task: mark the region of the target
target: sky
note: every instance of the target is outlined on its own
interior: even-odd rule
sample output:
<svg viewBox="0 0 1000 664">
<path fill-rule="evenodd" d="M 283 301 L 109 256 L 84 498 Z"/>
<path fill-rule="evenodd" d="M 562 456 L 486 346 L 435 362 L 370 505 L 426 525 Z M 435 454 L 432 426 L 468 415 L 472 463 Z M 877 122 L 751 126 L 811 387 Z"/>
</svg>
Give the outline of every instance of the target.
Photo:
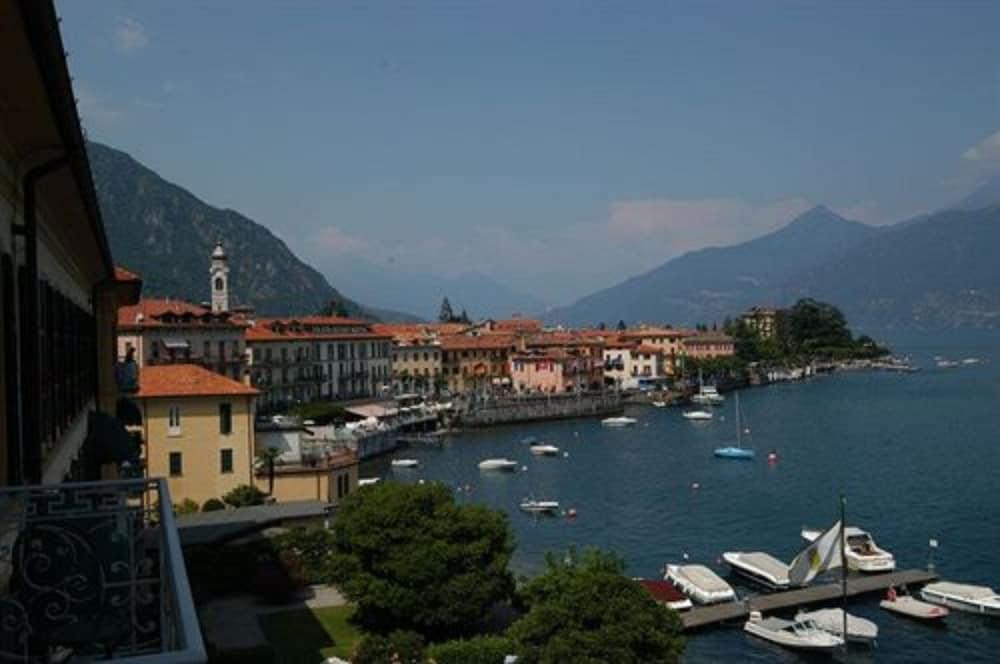
<svg viewBox="0 0 1000 664">
<path fill-rule="evenodd" d="M 448 276 L 476 270 L 555 305 L 615 283 L 689 250 L 743 241 L 773 230 L 817 203 L 869 224 L 887 224 L 949 205 L 1000 168 L 1000 2 L 537 2 L 257 2 L 248 0 L 156 3 L 62 0 L 57 3 L 82 120 L 90 138 L 121 149 L 212 205 L 232 208 L 269 227 L 306 261 L 349 268 L 362 262 L 388 270 Z"/>
</svg>

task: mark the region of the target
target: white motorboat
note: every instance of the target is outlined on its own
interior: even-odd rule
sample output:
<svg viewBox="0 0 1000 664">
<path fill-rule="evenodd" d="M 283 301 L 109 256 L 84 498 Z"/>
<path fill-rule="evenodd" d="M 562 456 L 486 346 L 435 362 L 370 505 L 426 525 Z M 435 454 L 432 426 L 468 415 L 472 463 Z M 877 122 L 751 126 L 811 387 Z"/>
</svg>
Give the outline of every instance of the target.
<svg viewBox="0 0 1000 664">
<path fill-rule="evenodd" d="M 530 451 L 533 455 L 540 456 L 554 456 L 559 454 L 560 450 L 558 447 L 550 444 L 538 444 L 530 446 Z"/>
<path fill-rule="evenodd" d="M 936 582 L 925 585 L 921 591 L 921 596 L 925 601 L 957 610 L 993 616 L 1000 616 L 1000 596 L 991 587 L 945 582 Z"/>
<path fill-rule="evenodd" d="M 849 569 L 869 573 L 889 572 L 895 569 L 895 560 L 892 554 L 876 545 L 870 534 L 862 529 L 848 526 L 845 530 L 846 542 L 846 556 Z M 803 529 L 800 534 L 804 540 L 812 543 L 823 531 L 812 529 Z"/>
<path fill-rule="evenodd" d="M 558 501 L 526 499 L 520 503 L 520 509 L 527 512 L 536 513 L 544 513 L 549 514 L 557 512 L 560 506 Z"/>
<path fill-rule="evenodd" d="M 880 602 L 880 607 L 886 610 L 919 620 L 932 621 L 942 620 L 950 613 L 947 608 L 921 601 L 909 595 L 902 595 L 885 599 Z"/>
<path fill-rule="evenodd" d="M 626 427 L 636 425 L 637 419 L 625 416 L 619 416 L 617 417 L 612 417 L 601 420 L 601 424 L 606 427 Z"/>
<path fill-rule="evenodd" d="M 936 367 L 946 369 L 955 368 L 961 365 L 958 361 L 942 359 L 936 362 Z"/>
<path fill-rule="evenodd" d="M 664 408 L 668 406 L 667 402 L 659 400 L 655 400 L 651 402 L 652 406 L 658 408 Z"/>
<path fill-rule="evenodd" d="M 724 552 L 721 557 L 737 573 L 771 590 L 784 590 L 790 588 L 791 584 L 788 576 L 789 566 L 783 562 L 764 552 Z"/>
<path fill-rule="evenodd" d="M 478 464 L 479 470 L 490 470 L 513 471 L 519 466 L 517 461 L 504 458 L 490 458 L 482 461 Z"/>
<path fill-rule="evenodd" d="M 376 477 L 372 477 L 368 478 L 358 478 L 358 487 L 365 486 L 369 486 L 374 485 L 380 482 L 380 478 Z"/>
<path fill-rule="evenodd" d="M 391 462 L 391 467 L 404 468 L 413 468 L 419 466 L 419 461 L 415 459 L 405 458 L 401 458 L 397 459 L 393 459 Z"/>
<path fill-rule="evenodd" d="M 821 629 L 831 634 L 843 638 L 844 621 L 844 611 L 839 608 L 826 608 L 813 611 L 799 611 L 795 616 L 795 621 L 812 621 Z M 878 636 L 878 626 L 872 621 L 847 613 L 847 642 L 874 644 Z"/>
<path fill-rule="evenodd" d="M 980 364 L 982 360 L 976 357 L 971 357 L 965 358 L 961 361 L 962 364 L 967 366 Z"/>
<path fill-rule="evenodd" d="M 724 397 L 720 394 L 715 386 L 707 385 L 702 385 L 697 393 L 691 396 L 691 401 L 698 404 L 707 405 L 714 405 L 724 403 Z"/>
<path fill-rule="evenodd" d="M 744 631 L 784 647 L 800 650 L 829 652 L 844 645 L 843 639 L 827 632 L 810 620 L 793 621 L 772 617 L 764 619 L 759 611 L 751 611 L 749 620 L 744 625 Z"/>
<path fill-rule="evenodd" d="M 682 415 L 685 419 L 700 421 L 711 420 L 713 417 L 713 413 L 707 410 L 697 409 L 683 412 Z"/>
<path fill-rule="evenodd" d="M 665 578 L 686 595 L 699 604 L 710 604 L 736 600 L 736 594 L 732 587 L 706 566 L 694 564 L 695 565 L 667 565 Z"/>
</svg>

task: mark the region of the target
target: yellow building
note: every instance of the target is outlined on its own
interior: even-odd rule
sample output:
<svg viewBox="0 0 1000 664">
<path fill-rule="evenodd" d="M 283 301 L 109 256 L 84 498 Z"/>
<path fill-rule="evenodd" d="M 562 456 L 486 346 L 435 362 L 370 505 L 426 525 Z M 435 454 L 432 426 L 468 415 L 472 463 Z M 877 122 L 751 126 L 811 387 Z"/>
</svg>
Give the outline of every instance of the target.
<svg viewBox="0 0 1000 664">
<path fill-rule="evenodd" d="M 254 399 L 258 394 L 257 390 L 197 365 L 176 364 L 143 367 L 140 372 L 137 399 L 140 404 L 147 477 L 166 477 L 175 504 L 188 498 L 201 504 L 212 498 L 220 498 L 237 486 L 253 484 L 254 442 Z"/>
<path fill-rule="evenodd" d="M 335 506 L 340 504 L 345 497 L 357 489 L 358 483 L 358 457 L 348 449 L 327 454 L 303 459 L 302 463 L 290 463 L 276 464 L 272 475 L 271 470 L 263 466 L 258 467 L 255 472 L 255 482 L 257 487 L 279 502 L 314 500 L 325 502 Z"/>
</svg>

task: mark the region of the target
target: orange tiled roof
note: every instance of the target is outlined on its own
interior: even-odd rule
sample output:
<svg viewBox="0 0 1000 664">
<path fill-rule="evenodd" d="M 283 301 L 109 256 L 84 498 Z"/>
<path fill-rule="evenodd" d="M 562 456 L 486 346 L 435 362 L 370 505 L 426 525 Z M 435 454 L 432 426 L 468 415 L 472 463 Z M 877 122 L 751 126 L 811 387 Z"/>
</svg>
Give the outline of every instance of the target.
<svg viewBox="0 0 1000 664">
<path fill-rule="evenodd" d="M 542 330 L 542 325 L 540 320 L 534 319 L 513 318 L 509 319 L 493 320 L 494 329 L 498 331 L 521 332 L 538 332 Z"/>
<path fill-rule="evenodd" d="M 695 334 L 684 340 L 684 344 L 717 343 L 734 343 L 734 338 L 726 334 L 713 332 Z"/>
<path fill-rule="evenodd" d="M 305 318 L 273 319 L 258 319 L 246 329 L 246 341 L 315 341 L 338 340 L 388 340 L 390 336 L 372 331 L 370 324 L 364 321 L 335 317 L 303 317 Z M 348 330 L 329 332 L 319 332 L 306 329 L 310 326 L 321 326 L 328 325 L 339 327 L 363 327 L 365 331 L 352 331 Z M 291 323 L 303 324 L 303 321 L 311 321 L 303 325 L 307 327 L 291 330 L 287 326 Z M 283 324 L 281 331 L 277 331 L 273 328 L 275 323 Z M 337 322 L 324 322 L 328 320 Z"/>
<path fill-rule="evenodd" d="M 209 396 L 253 396 L 259 394 L 257 390 L 240 382 L 193 364 L 169 364 L 163 365 L 145 366 L 139 370 L 139 392 L 135 395 L 139 398 Z"/>
<path fill-rule="evenodd" d="M 500 349 L 513 347 L 516 343 L 514 336 L 494 334 L 492 335 L 473 336 L 467 335 L 449 335 L 441 337 L 441 349 L 448 350 L 483 349 Z"/>
<path fill-rule="evenodd" d="M 142 282 L 141 278 L 135 273 L 119 265 L 114 265 L 114 276 L 116 281 L 129 282 Z"/>
<path fill-rule="evenodd" d="M 149 327 L 157 327 L 171 324 L 162 322 L 160 318 L 166 314 L 172 314 L 178 316 L 189 315 L 199 319 L 199 322 L 209 322 L 216 325 L 237 325 L 229 319 L 228 314 L 215 314 L 209 308 L 182 300 L 154 298 L 143 298 L 137 304 L 123 306 L 118 309 L 117 316 L 117 323 L 120 328 Z"/>
<path fill-rule="evenodd" d="M 645 327 L 630 329 L 620 332 L 620 336 L 627 338 L 638 338 L 655 336 L 674 337 L 689 337 L 695 335 L 697 331 L 679 328 L 669 328 L 648 326 L 650 327 Z"/>
</svg>

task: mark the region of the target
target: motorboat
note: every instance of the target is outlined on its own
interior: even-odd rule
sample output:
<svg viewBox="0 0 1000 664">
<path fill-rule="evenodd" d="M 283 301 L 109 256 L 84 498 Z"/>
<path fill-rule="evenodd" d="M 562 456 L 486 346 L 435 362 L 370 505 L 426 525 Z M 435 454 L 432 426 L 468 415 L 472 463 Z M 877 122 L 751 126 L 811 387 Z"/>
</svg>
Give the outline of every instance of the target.
<svg viewBox="0 0 1000 664">
<path fill-rule="evenodd" d="M 380 482 L 380 478 L 376 477 L 372 477 L 368 478 L 358 478 L 358 487 L 367 486 L 371 486 L 376 484 Z"/>
<path fill-rule="evenodd" d="M 558 511 L 560 506 L 558 501 L 548 500 L 543 500 L 525 499 L 520 504 L 520 509 L 527 512 L 534 513 L 552 514 Z"/>
<path fill-rule="evenodd" d="M 713 413 L 707 410 L 697 409 L 683 412 L 682 415 L 685 419 L 698 421 L 711 420 L 713 417 Z"/>
<path fill-rule="evenodd" d="M 698 604 L 711 604 L 736 600 L 736 593 L 730 585 L 706 566 L 694 564 L 692 565 L 667 565 L 665 577 L 670 582 L 678 589 Z"/>
<path fill-rule="evenodd" d="M 1000 616 L 1000 596 L 991 587 L 945 582 L 935 582 L 924 586 L 920 593 L 923 600 L 939 605 L 962 611 L 994 616 Z"/>
<path fill-rule="evenodd" d="M 656 400 L 655 400 L 651 402 L 652 406 L 658 408 L 664 408 L 668 405 L 666 401 Z"/>
<path fill-rule="evenodd" d="M 634 426 L 638 421 L 634 418 L 623 416 L 616 417 L 612 417 L 601 420 L 601 424 L 606 427 L 623 427 Z"/>
<path fill-rule="evenodd" d="M 554 456 L 559 454 L 560 450 L 558 447 L 550 444 L 537 444 L 530 447 L 530 451 L 533 455 L 540 456 Z"/>
<path fill-rule="evenodd" d="M 928 621 L 940 621 L 949 614 L 949 609 L 919 600 L 909 595 L 894 596 L 891 592 L 889 597 L 880 602 L 880 608 L 914 619 Z"/>
<path fill-rule="evenodd" d="M 821 629 L 831 634 L 843 638 L 844 622 L 844 611 L 839 608 L 825 608 L 812 611 L 799 611 L 795 617 L 795 621 L 812 621 Z M 874 644 L 878 636 L 878 625 L 872 621 L 847 613 L 847 632 L 846 637 L 848 642 L 859 643 L 870 645 Z"/>
<path fill-rule="evenodd" d="M 741 414 L 739 402 L 739 394 L 737 391 L 735 405 L 736 433 L 736 440 L 735 445 L 725 446 L 714 449 L 714 455 L 719 458 L 742 460 L 752 460 L 755 456 L 754 450 L 742 447 L 742 435 L 744 431 L 741 419 Z"/>
<path fill-rule="evenodd" d="M 965 358 L 961 361 L 962 365 L 966 365 L 967 366 L 980 364 L 982 360 L 976 357 L 968 357 L 970 358 Z"/>
<path fill-rule="evenodd" d="M 952 360 L 941 359 L 936 362 L 936 367 L 946 369 L 955 368 L 960 366 L 960 362 Z"/>
<path fill-rule="evenodd" d="M 789 566 L 783 562 L 764 552 L 724 552 L 721 558 L 737 573 L 771 590 L 785 590 L 792 587 L 788 575 Z"/>
<path fill-rule="evenodd" d="M 827 632 L 822 629 L 814 622 L 810 620 L 787 620 L 775 617 L 763 618 L 759 611 L 751 611 L 749 620 L 744 625 L 744 631 L 756 636 L 785 647 L 800 650 L 829 652 L 844 645 L 843 639 Z"/>
<path fill-rule="evenodd" d="M 679 590 L 671 583 L 665 580 L 647 579 L 635 579 L 635 581 L 645 589 L 657 603 L 664 605 L 671 609 L 679 611 L 690 609 L 693 605 L 690 599 Z"/>
<path fill-rule="evenodd" d="M 405 458 L 401 458 L 397 459 L 393 459 L 391 462 L 391 467 L 402 468 L 413 468 L 419 466 L 419 462 L 417 459 Z"/>
<path fill-rule="evenodd" d="M 517 461 L 504 458 L 490 458 L 479 462 L 478 466 L 480 470 L 489 470 L 512 471 L 518 467 L 518 463 Z"/>
<path fill-rule="evenodd" d="M 846 556 L 849 569 L 869 573 L 889 572 L 895 570 L 895 561 L 893 555 L 887 551 L 877 546 L 869 533 L 859 528 L 849 526 L 845 529 L 846 543 Z M 822 531 L 813 529 L 803 529 L 800 534 L 805 541 L 812 542 L 820 535 Z"/>
</svg>

